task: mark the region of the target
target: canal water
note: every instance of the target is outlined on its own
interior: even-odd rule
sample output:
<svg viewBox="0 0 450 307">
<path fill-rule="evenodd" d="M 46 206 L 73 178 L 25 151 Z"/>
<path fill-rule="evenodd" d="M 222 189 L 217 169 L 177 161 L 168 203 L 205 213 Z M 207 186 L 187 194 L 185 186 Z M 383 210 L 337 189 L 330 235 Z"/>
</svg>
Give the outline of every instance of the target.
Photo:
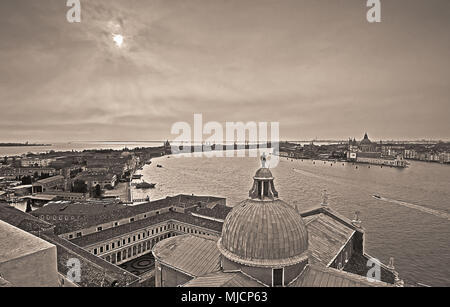
<svg viewBox="0 0 450 307">
<path fill-rule="evenodd" d="M 275 178 L 275 185 L 281 199 L 302 209 L 306 209 L 321 203 L 324 188 L 329 193 L 328 202 L 330 207 L 349 218 L 354 218 L 354 211 L 359 211 L 362 224 L 366 231 L 366 252 L 387 264 L 392 256 L 401 278 L 410 283 L 418 282 L 433 286 L 450 286 L 450 166 L 420 162 L 411 162 L 410 168 L 404 169 L 363 165 L 356 166 L 349 163 L 335 163 L 306 160 L 293 160 L 282 158 L 280 162 L 272 171 Z M 134 191 L 136 197 L 144 197 L 148 194 L 153 200 L 180 193 L 202 195 L 210 195 L 226 197 L 228 206 L 233 206 L 247 197 L 252 184 L 252 177 L 261 164 L 257 158 L 244 157 L 238 158 L 193 158 L 161 157 L 154 160 L 141 171 L 145 181 L 158 184 L 154 190 Z M 374 194 L 380 195 L 380 199 L 374 198 Z"/>
</svg>

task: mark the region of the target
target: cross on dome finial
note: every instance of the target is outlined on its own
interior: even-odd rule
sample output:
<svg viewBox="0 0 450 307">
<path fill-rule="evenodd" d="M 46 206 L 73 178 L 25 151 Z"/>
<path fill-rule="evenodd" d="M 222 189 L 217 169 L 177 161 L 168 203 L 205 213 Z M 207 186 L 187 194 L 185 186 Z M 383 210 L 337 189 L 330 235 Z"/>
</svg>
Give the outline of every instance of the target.
<svg viewBox="0 0 450 307">
<path fill-rule="evenodd" d="M 267 160 L 265 153 L 262 154 L 260 160 L 261 158 L 262 168 L 266 168 L 266 164 Z"/>
</svg>

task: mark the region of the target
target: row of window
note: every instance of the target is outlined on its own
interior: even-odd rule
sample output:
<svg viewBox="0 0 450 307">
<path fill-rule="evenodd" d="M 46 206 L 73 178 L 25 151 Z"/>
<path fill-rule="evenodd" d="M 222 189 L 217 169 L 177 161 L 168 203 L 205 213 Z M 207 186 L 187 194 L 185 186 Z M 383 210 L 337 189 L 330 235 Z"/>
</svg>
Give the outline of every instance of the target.
<svg viewBox="0 0 450 307">
<path fill-rule="evenodd" d="M 40 218 L 42 220 L 60 220 L 60 221 L 64 219 L 64 220 L 68 221 L 70 218 L 70 220 L 74 220 L 76 218 L 75 216 L 59 215 L 52 215 L 54 216 L 49 215 L 43 216 L 45 215 L 41 215 Z"/>
<path fill-rule="evenodd" d="M 207 235 L 209 236 L 210 234 L 206 232 L 200 231 L 196 229 L 184 226 L 178 225 L 174 224 L 176 225 L 172 225 L 173 229 L 184 232 L 184 233 L 199 234 L 203 235 Z"/>
<path fill-rule="evenodd" d="M 173 236 L 173 234 L 165 234 L 161 236 L 141 243 L 128 248 L 126 248 L 113 254 L 102 257 L 105 260 L 114 264 L 124 261 L 129 258 L 135 257 L 148 251 L 157 243 L 162 240 Z"/>
<path fill-rule="evenodd" d="M 145 238 L 159 233 L 167 230 L 169 226 L 165 225 L 149 230 L 145 230 L 139 233 L 132 235 L 131 235 L 126 238 L 118 239 L 120 240 L 98 247 L 100 248 L 94 248 L 93 251 L 94 255 L 101 254 L 110 250 L 115 250 L 113 249 L 118 248 L 127 244 L 130 244 Z"/>
<path fill-rule="evenodd" d="M 75 234 L 77 238 L 82 236 L 82 234 L 83 233 L 79 232 Z M 97 226 L 97 231 L 102 231 L 104 227 L 100 226 L 98 228 Z M 129 220 L 130 224 L 131 223 L 135 221 L 135 217 L 131 218 Z M 73 239 L 74 238 L 73 234 L 69 234 L 68 237 L 69 239 Z M 119 226 L 119 222 L 114 222 L 114 227 L 115 227 Z M 147 218 L 147 214 L 144 214 L 143 218 Z M 156 210 L 156 215 L 157 215 L 161 212 L 157 211 Z M 55 215 L 53 219 L 56 220 L 56 216 Z M 74 218 L 72 215 L 71 219 L 73 220 Z M 67 216 L 65 219 L 66 220 L 68 220 Z M 49 216 L 47 216 L 47 219 L 49 219 Z M 61 220 L 61 215 L 59 219 Z M 43 216 L 40 217 L 43 218 Z M 51 220 L 51 217 L 50 218 Z"/>
<path fill-rule="evenodd" d="M 188 227 L 175 224 L 170 224 L 168 225 L 160 226 L 156 228 L 149 230 L 145 230 L 139 233 L 129 236 L 125 238 L 122 238 L 114 242 L 109 243 L 93 249 L 93 254 L 96 255 L 104 253 L 114 249 L 122 247 L 128 244 L 131 244 L 147 237 L 152 236 L 167 230 L 173 229 L 182 232 L 195 234 L 210 235 L 209 233 Z"/>
</svg>

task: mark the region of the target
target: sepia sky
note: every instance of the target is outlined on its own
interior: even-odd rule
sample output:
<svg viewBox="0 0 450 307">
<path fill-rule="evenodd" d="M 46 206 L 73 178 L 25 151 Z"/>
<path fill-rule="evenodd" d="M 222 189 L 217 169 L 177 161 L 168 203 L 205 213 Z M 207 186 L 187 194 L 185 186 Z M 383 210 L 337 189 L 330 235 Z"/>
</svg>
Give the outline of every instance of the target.
<svg viewBox="0 0 450 307">
<path fill-rule="evenodd" d="M 374 25 L 366 21 L 366 0 L 86 0 L 82 0 L 82 23 L 67 23 L 65 0 L 0 0 L 0 141 L 24 141 L 39 142 L 89 140 L 147 140 L 174 139 L 170 132 L 172 124 L 178 121 L 193 122 L 193 113 L 202 113 L 205 121 L 280 121 L 281 138 L 295 140 L 317 138 L 345 139 L 351 137 L 361 138 L 366 131 L 373 140 L 386 139 L 450 138 L 450 0 L 382 0 L 382 22 Z M 113 38 L 114 34 L 123 36 L 123 43 L 120 47 Z"/>
</svg>

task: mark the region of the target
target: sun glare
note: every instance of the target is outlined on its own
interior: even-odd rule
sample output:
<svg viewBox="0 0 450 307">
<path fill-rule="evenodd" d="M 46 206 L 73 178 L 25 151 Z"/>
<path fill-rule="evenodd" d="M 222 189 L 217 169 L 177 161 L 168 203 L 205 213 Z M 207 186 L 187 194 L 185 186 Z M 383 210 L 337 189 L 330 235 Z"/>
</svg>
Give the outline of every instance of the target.
<svg viewBox="0 0 450 307">
<path fill-rule="evenodd" d="M 118 34 L 113 34 L 113 41 L 115 42 L 116 46 L 120 48 L 123 44 L 124 40 L 124 37 L 122 35 Z"/>
</svg>

